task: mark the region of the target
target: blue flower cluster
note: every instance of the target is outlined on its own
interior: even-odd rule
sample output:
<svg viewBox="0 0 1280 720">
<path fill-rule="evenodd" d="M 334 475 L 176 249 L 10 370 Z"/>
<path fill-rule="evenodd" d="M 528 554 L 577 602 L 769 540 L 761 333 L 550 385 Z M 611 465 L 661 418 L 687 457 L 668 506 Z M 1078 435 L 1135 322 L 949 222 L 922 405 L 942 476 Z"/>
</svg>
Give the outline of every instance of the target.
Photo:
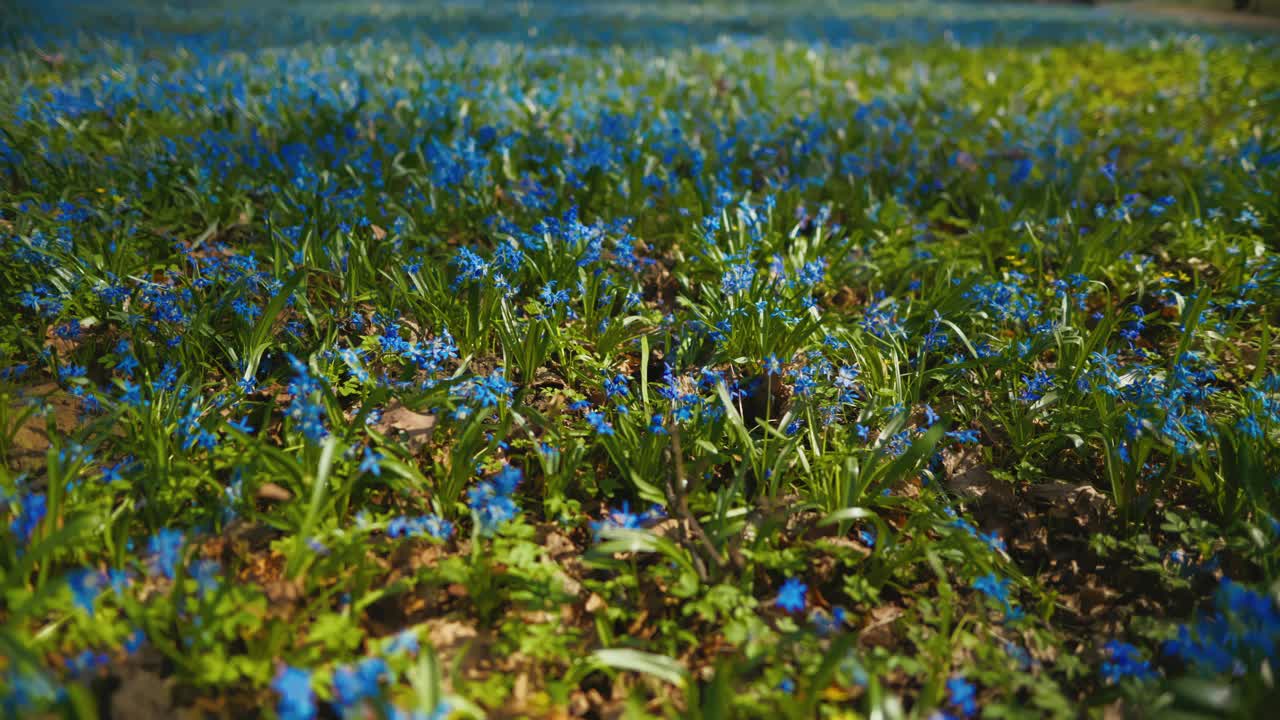
<svg viewBox="0 0 1280 720">
<path fill-rule="evenodd" d="M 326 413 L 319 397 L 321 389 L 320 381 L 313 376 L 307 365 L 291 354 L 288 359 L 294 373 L 293 378 L 288 387 L 291 400 L 287 410 L 288 415 L 307 439 L 314 442 L 321 440 L 328 434 L 325 424 Z"/>
<path fill-rule="evenodd" d="M 523 472 L 517 467 L 507 465 L 493 477 L 478 483 L 468 491 L 468 504 L 476 520 L 477 531 L 482 535 L 492 535 L 499 527 L 519 514 L 519 508 L 512 495 L 523 478 Z"/>
<path fill-rule="evenodd" d="M 1010 588 L 1011 580 L 1007 578 L 1002 578 L 994 573 L 989 573 L 974 580 L 973 587 L 1002 606 L 1005 612 L 1005 618 L 1011 621 L 1021 619 L 1024 614 L 1021 608 L 1015 607 L 1012 603 L 1010 597 Z"/>
<path fill-rule="evenodd" d="M 969 559 L 974 602 L 1022 619 L 1005 540 L 951 511 L 944 477 L 957 454 L 1025 480 L 1068 466 L 1110 494 L 1126 521 L 1160 503 L 1159 491 L 1183 482 L 1229 519 L 1273 518 L 1280 377 L 1266 366 L 1280 277 L 1274 242 L 1278 131 L 1258 114 L 1275 93 L 1276 43 L 1146 24 L 1088 19 L 1056 9 L 898 3 L 890 19 L 877 3 L 711 3 L 693 13 L 677 6 L 468 3 L 225 7 L 201 2 L 156 16 L 113 0 L 81 14 L 54 0 L 24 14 L 25 34 L 0 50 L 0 272 L 12 309 L 0 331 L 0 397 L 42 467 L 3 486 L 0 559 L 8 607 L 0 633 L 51 651 L 51 672 L 85 681 L 106 673 L 113 651 L 87 641 L 146 601 L 177 617 L 163 647 L 202 653 L 214 637 L 284 637 L 279 616 L 229 631 L 216 611 L 267 590 L 208 542 L 244 523 L 298 534 L 270 548 L 350 610 L 346 524 L 354 513 L 362 542 L 428 538 L 447 554 L 469 508 L 476 538 L 492 537 L 520 514 L 526 471 L 550 522 L 586 523 L 596 538 L 663 519 L 662 509 L 630 510 L 683 466 L 692 505 L 719 546 L 743 524 L 752 535 L 738 589 L 776 589 L 764 608 L 766 630 L 799 625 L 806 643 L 832 647 L 857 608 L 921 536 Z M 395 708 L 399 651 L 417 652 L 416 634 L 385 641 L 383 657 L 314 659 L 334 648 L 313 641 L 271 680 L 280 718 L 343 716 L 440 717 L 449 704 L 408 713 Z M 1212 612 L 1183 627 L 1165 650 L 1199 672 L 1266 675 L 1280 660 L 1276 598 L 1227 581 Z M 754 522 L 776 504 L 790 510 L 916 512 L 907 524 L 846 523 L 848 548 L 871 568 L 840 587 L 826 576 L 753 583 L 797 565 L 790 525 Z M 918 687 L 945 688 L 944 711 L 968 718 L 1000 690 L 990 676 L 943 669 Z M 1158 675 L 1144 650 L 1117 640 L 1105 645 L 1102 677 L 1124 689 Z M 7 714 L 65 697 L 17 664 L 2 669 Z M 767 681 L 808 701 L 804 647 Z M 1173 557 L 1168 572 L 1201 583 L 1218 561 Z M 106 528 L 104 549 L 65 539 L 87 518 Z M 319 460 L 331 480 L 309 502 L 292 499 Z M 644 640 L 684 653 L 685 639 L 660 621 Z M 1084 39 L 1097 73 L 1061 72 Z M 262 657 L 225 665 L 267 683 Z M 177 663 L 183 681 L 207 681 L 208 668 Z M 1019 667 L 1039 668 L 1025 648 L 1009 645 Z M 763 628 L 736 614 L 754 649 Z M 632 567 L 637 585 L 670 566 Z M 100 18 L 102 27 L 76 28 L 74 16 Z M 407 421 L 432 432 L 383 432 Z M 1249 66 L 1246 81 L 1216 68 Z"/>
<path fill-rule="evenodd" d="M 645 513 L 634 513 L 630 511 L 630 505 L 629 501 L 623 501 L 619 509 L 608 509 L 603 518 L 598 521 L 591 521 L 590 526 L 594 536 L 598 541 L 602 532 L 609 529 L 640 529 L 651 523 L 664 519 L 667 515 L 659 505 L 653 505 Z"/>
<path fill-rule="evenodd" d="M 1102 673 L 1108 682 L 1116 683 L 1125 678 L 1134 678 L 1141 681 L 1154 678 L 1156 674 L 1149 661 L 1143 658 L 1141 652 L 1133 645 L 1117 640 L 1110 640 L 1104 646 L 1107 656 L 1101 667 Z"/>
<path fill-rule="evenodd" d="M 448 540 L 454 533 L 454 527 L 451 522 L 435 515 L 428 514 L 420 517 L 398 517 L 391 519 L 388 523 L 386 532 L 388 537 L 395 538 L 428 536 L 441 540 Z"/>
<path fill-rule="evenodd" d="M 1280 607 L 1274 597 L 1224 578 L 1215 594 L 1214 613 L 1203 615 L 1193 623 L 1180 626 L 1176 637 L 1165 644 L 1165 652 L 1182 660 L 1200 672 L 1207 674 L 1256 674 L 1262 671 L 1264 663 L 1274 668 L 1280 661 Z"/>
</svg>

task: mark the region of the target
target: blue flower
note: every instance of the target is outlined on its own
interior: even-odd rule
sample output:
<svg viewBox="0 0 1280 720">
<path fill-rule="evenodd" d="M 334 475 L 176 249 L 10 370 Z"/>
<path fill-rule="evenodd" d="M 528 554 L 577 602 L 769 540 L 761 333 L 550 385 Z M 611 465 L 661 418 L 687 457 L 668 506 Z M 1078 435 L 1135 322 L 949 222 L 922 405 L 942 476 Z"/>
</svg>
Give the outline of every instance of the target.
<svg viewBox="0 0 1280 720">
<path fill-rule="evenodd" d="M 987 573 L 973 582 L 973 587 L 999 602 L 1009 602 L 1009 578 L 1001 578 L 994 573 Z"/>
<path fill-rule="evenodd" d="M 404 630 L 394 636 L 385 646 L 383 651 L 385 655 L 395 655 L 401 653 L 405 653 L 411 655 L 416 655 L 419 650 L 419 642 L 417 634 L 412 630 Z"/>
<path fill-rule="evenodd" d="M 286 356 L 294 372 L 294 376 L 287 389 L 292 398 L 287 409 L 287 414 L 307 439 L 314 442 L 321 440 L 328 434 L 324 423 L 325 411 L 322 405 L 315 399 L 321 388 L 320 382 L 312 376 L 307 365 L 292 355 Z"/>
<path fill-rule="evenodd" d="M 614 434 L 614 429 L 601 412 L 592 411 L 585 414 L 585 418 L 595 431 L 599 435 L 609 436 Z"/>
<path fill-rule="evenodd" d="M 89 674 L 110 662 L 109 656 L 105 653 L 87 649 L 77 655 L 66 659 L 64 663 L 67 669 L 72 675 L 81 676 Z"/>
<path fill-rule="evenodd" d="M 479 255 L 466 246 L 460 248 L 450 263 L 458 267 L 458 273 L 451 287 L 455 289 L 465 284 L 482 280 L 488 275 L 490 268 L 487 262 Z"/>
<path fill-rule="evenodd" d="M 757 270 L 747 262 L 732 265 L 723 273 L 721 281 L 721 288 L 726 295 L 733 295 L 751 288 Z"/>
<path fill-rule="evenodd" d="M 649 431 L 656 435 L 664 435 L 669 434 L 664 425 L 665 419 L 663 413 L 655 413 L 650 420 Z"/>
<path fill-rule="evenodd" d="M 977 711 L 976 700 L 976 688 L 962 677 L 951 677 L 946 684 L 949 695 L 949 703 L 955 707 L 966 717 L 972 716 Z"/>
<path fill-rule="evenodd" d="M 609 509 L 601 521 L 590 523 L 594 537 L 598 540 L 603 530 L 614 528 L 625 529 L 640 529 L 647 523 L 664 518 L 665 514 L 660 506 L 654 505 L 649 511 L 642 513 L 632 513 L 629 508 L 629 502 L 624 501 L 619 509 Z"/>
<path fill-rule="evenodd" d="M 497 492 L 503 495 L 509 495 L 513 494 L 523 478 L 523 471 L 518 467 L 507 464 L 493 477 L 493 482 Z"/>
<path fill-rule="evenodd" d="M 126 638 L 123 644 L 123 647 L 127 654 L 132 655 L 138 651 L 146 640 L 146 633 L 141 629 L 134 629 Z"/>
<path fill-rule="evenodd" d="M 806 597 L 807 587 L 805 583 L 795 578 L 788 578 L 781 587 L 775 602 L 775 606 L 788 612 L 793 613 L 804 611 L 806 605 Z"/>
<path fill-rule="evenodd" d="M 163 529 L 150 538 L 148 548 L 155 565 L 167 578 L 173 579 L 180 554 L 185 538 L 181 531 L 173 529 Z"/>
<path fill-rule="evenodd" d="M 381 472 L 380 462 L 383 456 L 375 452 L 369 447 L 365 447 L 361 463 L 359 469 L 359 473 L 368 473 L 376 476 L 380 476 Z"/>
<path fill-rule="evenodd" d="M 549 308 L 554 308 L 559 305 L 567 305 L 570 300 L 570 296 L 567 290 L 555 290 L 557 283 L 554 279 L 545 284 L 541 291 L 539 296 L 544 304 Z"/>
<path fill-rule="evenodd" d="M 620 509 L 608 511 L 604 519 L 598 522 L 590 522 L 594 537 L 598 540 L 603 529 L 637 529 L 641 527 L 640 516 L 629 511 L 629 503 L 624 501 Z"/>
<path fill-rule="evenodd" d="M 940 417 L 929 404 L 923 404 L 923 410 L 925 414 L 925 426 L 930 427 L 937 423 Z"/>
<path fill-rule="evenodd" d="M 1020 669 L 1024 670 L 1029 670 L 1036 665 L 1029 653 L 1026 649 L 1019 645 L 1006 641 L 1004 644 L 1004 651 L 1016 662 Z"/>
<path fill-rule="evenodd" d="M 1102 672 L 1107 681 L 1111 683 L 1116 683 L 1127 677 L 1133 677 L 1140 680 L 1146 680 L 1154 677 L 1155 673 L 1148 661 L 1142 658 L 1140 651 L 1131 644 L 1115 640 L 1107 641 L 1105 646 L 1109 659 L 1102 664 Z"/>
<path fill-rule="evenodd" d="M 813 394 L 818 385 L 816 374 L 814 368 L 809 366 L 806 366 L 794 369 L 789 373 L 795 378 L 793 386 L 793 390 L 796 395 L 802 397 L 807 397 Z"/>
<path fill-rule="evenodd" d="M 207 449 L 212 449 L 216 444 L 216 437 L 201 425 L 200 420 L 204 411 L 199 401 L 192 401 L 179 424 L 178 433 L 183 440 L 182 446 L 184 450 L 189 450 L 197 446 Z"/>
<path fill-rule="evenodd" d="M 1024 402 L 1033 403 L 1043 398 L 1046 393 L 1053 389 L 1055 385 L 1055 378 L 1047 372 L 1041 371 L 1032 376 L 1021 376 L 1026 387 L 1018 397 Z"/>
<path fill-rule="evenodd" d="M 218 578 L 221 568 L 218 562 L 210 560 L 202 559 L 192 563 L 191 570 L 191 576 L 196 580 L 198 593 L 202 597 L 216 588 L 218 583 Z"/>
<path fill-rule="evenodd" d="M 381 681 L 391 676 L 390 670 L 385 661 L 375 656 L 363 660 L 354 667 L 348 666 L 340 666 L 334 671 L 333 680 L 335 699 L 340 707 L 344 709 L 350 708 L 362 700 L 378 698 L 381 694 Z"/>
<path fill-rule="evenodd" d="M 274 679 L 271 686 L 280 696 L 277 706 L 277 710 L 280 720 L 310 720 L 316 716 L 317 708 L 314 693 L 311 687 L 311 676 L 308 671 L 286 666 Z"/>
<path fill-rule="evenodd" d="M 1179 658 L 1203 673 L 1258 673 L 1265 662 L 1273 665 L 1280 661 L 1280 609 L 1267 593 L 1255 591 L 1224 578 L 1215 596 L 1215 613 L 1201 617 L 1193 623 L 1181 626 L 1175 639 L 1166 643 L 1164 651 Z"/>
<path fill-rule="evenodd" d="M 36 709 L 45 703 L 65 698 L 65 689 L 53 685 L 45 674 L 25 669 L 21 672 L 15 668 L 10 668 L 0 676 L 0 685 L 6 688 L 7 692 L 0 700 L 0 711 L 4 711 L 6 715 L 19 716 L 17 711 Z"/>
<path fill-rule="evenodd" d="M 47 510 L 46 496 L 42 493 L 31 493 L 23 497 L 18 498 L 15 502 L 17 509 L 17 513 L 10 523 L 10 531 L 24 544 L 30 540 L 36 528 L 46 516 Z"/>
<path fill-rule="evenodd" d="M 505 378 L 505 369 L 499 367 L 486 377 L 476 376 L 458 388 L 460 395 L 483 408 L 494 407 L 504 401 L 510 401 L 517 386 Z"/>
<path fill-rule="evenodd" d="M 991 533 L 978 533 L 978 537 L 994 552 L 1002 552 L 1007 550 L 1006 542 L 995 532 Z"/>
<path fill-rule="evenodd" d="M 606 397 L 610 398 L 620 396 L 626 396 L 629 394 L 628 385 L 628 379 L 623 374 L 617 374 L 614 378 L 604 380 L 604 386 Z"/>
<path fill-rule="evenodd" d="M 1264 434 L 1255 414 L 1250 414 L 1239 419 L 1234 428 L 1243 435 L 1252 439 L 1261 439 Z"/>
<path fill-rule="evenodd" d="M 86 569 L 79 569 L 71 572 L 66 579 L 72 594 L 73 600 L 77 606 L 85 610 L 92 617 L 94 613 L 94 602 L 101 591 L 102 579 L 101 573 Z"/>
<path fill-rule="evenodd" d="M 128 470 L 132 466 L 134 461 L 131 456 L 111 466 L 105 467 L 102 471 L 101 483 L 109 484 L 122 480 L 124 471 Z"/>
<path fill-rule="evenodd" d="M 516 516 L 520 510 L 511 496 L 522 479 L 522 472 L 516 467 L 508 465 L 491 480 L 481 482 L 469 490 L 469 506 L 475 515 L 478 529 L 482 535 L 491 535 L 503 524 Z"/>
<path fill-rule="evenodd" d="M 387 528 L 387 536 L 392 538 L 411 537 L 426 535 L 442 540 L 446 540 L 453 536 L 454 528 L 452 523 L 433 514 L 428 514 L 417 518 L 407 517 L 399 517 L 389 520 Z"/>
<path fill-rule="evenodd" d="M 116 594 L 122 596 L 131 581 L 128 573 L 122 570 L 112 569 L 107 572 L 107 582 Z"/>
<path fill-rule="evenodd" d="M 766 375 L 779 375 L 782 371 L 782 365 L 776 354 L 771 354 L 763 361 L 763 368 Z"/>
<path fill-rule="evenodd" d="M 519 513 L 519 509 L 510 497 L 499 494 L 493 490 L 491 483 L 482 482 L 469 492 L 469 505 L 477 517 L 479 529 L 482 535 L 491 535 L 502 525 L 513 518 Z"/>
<path fill-rule="evenodd" d="M 848 621 L 848 613 L 843 607 L 835 606 L 829 615 L 818 608 L 812 614 L 811 618 L 818 636 L 828 636 L 842 630 Z"/>
<path fill-rule="evenodd" d="M 1010 602 L 1009 593 L 1010 579 L 997 577 L 993 572 L 974 580 L 973 587 L 1001 604 L 1005 609 L 1007 619 L 1016 620 L 1022 616 L 1021 610 L 1013 607 Z"/>
<path fill-rule="evenodd" d="M 370 377 L 368 372 L 363 365 L 359 351 L 354 349 L 348 348 L 339 351 L 339 356 L 347 366 L 351 375 L 359 382 L 363 383 L 368 381 Z"/>
</svg>

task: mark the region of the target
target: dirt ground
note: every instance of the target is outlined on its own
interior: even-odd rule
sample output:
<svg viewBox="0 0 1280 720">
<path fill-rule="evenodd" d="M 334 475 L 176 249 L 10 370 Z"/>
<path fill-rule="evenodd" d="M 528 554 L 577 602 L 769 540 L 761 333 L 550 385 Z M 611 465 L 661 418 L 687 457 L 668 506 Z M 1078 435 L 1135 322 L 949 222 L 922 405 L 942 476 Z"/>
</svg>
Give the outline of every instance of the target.
<svg viewBox="0 0 1280 720">
<path fill-rule="evenodd" d="M 1183 4 L 1168 2 L 1148 2 L 1140 0 L 1136 2 L 1107 3 L 1101 6 L 1104 11 L 1127 14 L 1139 17 L 1157 17 L 1183 20 L 1192 24 L 1208 24 L 1264 32 L 1280 32 L 1280 0 L 1254 0 L 1262 6 L 1254 10 L 1239 12 L 1230 10 L 1230 1 Z"/>
</svg>

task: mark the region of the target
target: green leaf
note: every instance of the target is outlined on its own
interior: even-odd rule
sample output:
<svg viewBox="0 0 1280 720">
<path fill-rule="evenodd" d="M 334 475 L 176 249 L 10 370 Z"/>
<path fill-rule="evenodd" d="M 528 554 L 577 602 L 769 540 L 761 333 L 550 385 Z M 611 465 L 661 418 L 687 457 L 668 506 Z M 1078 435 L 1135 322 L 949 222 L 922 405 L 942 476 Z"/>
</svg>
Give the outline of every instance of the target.
<svg viewBox="0 0 1280 720">
<path fill-rule="evenodd" d="M 1230 685 L 1215 679 L 1205 679 L 1190 677 L 1186 677 L 1173 681 L 1172 686 L 1174 691 L 1177 696 L 1204 709 L 1227 714 L 1235 712 L 1239 709 L 1239 699 L 1234 688 Z"/>
<path fill-rule="evenodd" d="M 664 656 L 631 649 L 601 649 L 593 653 L 593 658 L 601 664 L 611 669 L 637 672 L 650 675 L 683 689 L 687 681 L 687 671 L 677 660 Z"/>
<path fill-rule="evenodd" d="M 697 574 L 687 551 L 671 540 L 646 531 L 621 528 L 606 528 L 601 531 L 601 535 L 604 540 L 592 549 L 591 554 L 604 554 L 650 552 L 658 553 L 680 566 L 683 571 Z"/>
<path fill-rule="evenodd" d="M 275 321 L 296 289 L 301 283 L 305 276 L 301 271 L 292 276 L 266 306 L 251 333 L 243 378 L 246 381 L 254 379 L 262 356 L 269 346 Z"/>
</svg>

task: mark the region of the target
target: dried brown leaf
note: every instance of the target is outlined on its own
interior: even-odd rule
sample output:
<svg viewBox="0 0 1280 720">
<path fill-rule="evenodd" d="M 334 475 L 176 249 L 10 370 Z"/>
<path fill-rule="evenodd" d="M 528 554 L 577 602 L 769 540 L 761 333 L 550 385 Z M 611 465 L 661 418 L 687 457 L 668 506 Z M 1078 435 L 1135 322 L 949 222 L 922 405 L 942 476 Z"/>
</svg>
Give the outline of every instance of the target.
<svg viewBox="0 0 1280 720">
<path fill-rule="evenodd" d="M 259 499 L 274 502 L 285 502 L 293 498 L 292 493 L 286 488 L 274 482 L 266 482 L 256 490 L 256 497 Z"/>
<path fill-rule="evenodd" d="M 405 407 L 397 402 L 393 402 L 391 406 L 385 410 L 373 429 L 381 434 L 394 437 L 400 435 L 405 436 L 409 451 L 415 454 L 430 441 L 437 422 L 435 415 L 420 413 Z"/>
</svg>

